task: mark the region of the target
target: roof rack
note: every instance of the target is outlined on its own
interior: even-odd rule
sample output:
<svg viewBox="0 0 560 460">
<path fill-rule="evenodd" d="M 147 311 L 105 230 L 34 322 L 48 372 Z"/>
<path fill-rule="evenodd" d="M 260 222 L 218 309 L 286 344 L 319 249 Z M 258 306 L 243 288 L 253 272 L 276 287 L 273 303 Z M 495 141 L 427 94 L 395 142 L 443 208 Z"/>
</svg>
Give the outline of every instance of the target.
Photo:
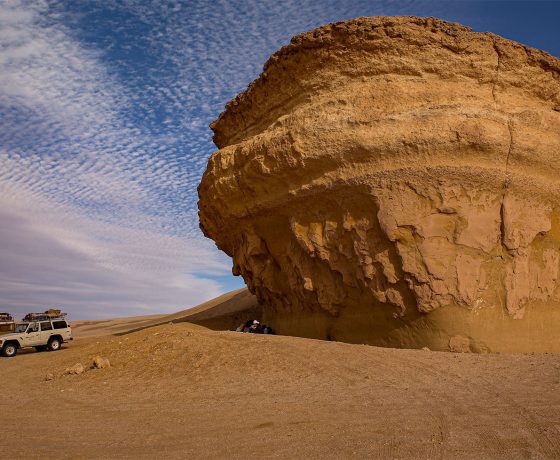
<svg viewBox="0 0 560 460">
<path fill-rule="evenodd" d="M 0 321 L 4 321 L 11 322 L 13 321 L 13 317 L 8 313 L 0 313 Z"/>
<path fill-rule="evenodd" d="M 67 314 L 55 309 L 50 309 L 42 313 L 28 313 L 23 319 L 23 321 L 45 321 L 59 319 L 65 319 Z"/>
</svg>

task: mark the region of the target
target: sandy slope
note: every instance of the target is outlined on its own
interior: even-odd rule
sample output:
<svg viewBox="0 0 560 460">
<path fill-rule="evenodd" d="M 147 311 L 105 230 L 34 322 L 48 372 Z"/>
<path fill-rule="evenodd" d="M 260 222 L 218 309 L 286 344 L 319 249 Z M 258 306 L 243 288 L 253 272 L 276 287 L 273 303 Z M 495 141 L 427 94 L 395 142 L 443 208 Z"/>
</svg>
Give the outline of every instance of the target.
<svg viewBox="0 0 560 460">
<path fill-rule="evenodd" d="M 171 321 L 175 323 L 186 321 L 217 330 L 233 330 L 242 322 L 249 318 L 257 318 L 261 316 L 261 309 L 253 295 L 246 289 L 240 289 L 225 294 L 195 307 L 177 312 L 169 315 L 158 315 L 144 316 L 95 321 L 72 321 L 73 333 L 75 337 L 93 337 L 128 332 L 167 323 Z"/>
<path fill-rule="evenodd" d="M 556 354 L 513 355 L 462 355 L 411 350 L 398 350 L 279 336 L 264 336 L 214 331 L 184 322 L 152 327 L 125 335 L 78 339 L 57 353 L 22 353 L 14 359 L 0 359 L 0 377 L 4 398 L 0 401 L 2 458 L 284 458 L 493 458 L 560 458 L 560 356 Z M 110 358 L 111 369 L 89 370 L 81 375 L 64 376 L 64 369 L 79 362 L 88 365 L 97 354 Z M 46 373 L 53 372 L 54 380 L 44 381 Z"/>
<path fill-rule="evenodd" d="M 132 329 L 147 327 L 159 322 L 167 315 L 148 315 L 144 316 L 119 318 L 104 320 L 86 320 L 70 321 L 72 328 L 74 337 L 94 337 L 121 333 L 126 332 Z"/>
</svg>

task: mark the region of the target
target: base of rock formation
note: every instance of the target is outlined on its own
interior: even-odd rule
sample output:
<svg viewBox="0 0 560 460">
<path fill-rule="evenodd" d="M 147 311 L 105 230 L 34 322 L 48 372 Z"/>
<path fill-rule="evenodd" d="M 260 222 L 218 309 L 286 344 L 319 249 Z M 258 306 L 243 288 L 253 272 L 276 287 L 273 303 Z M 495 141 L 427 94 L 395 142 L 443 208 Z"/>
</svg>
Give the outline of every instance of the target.
<svg viewBox="0 0 560 460">
<path fill-rule="evenodd" d="M 379 308 L 370 307 L 346 309 L 337 318 L 326 313 L 308 312 L 288 313 L 280 311 L 268 310 L 263 320 L 268 324 L 274 325 L 277 333 L 318 339 L 396 348 L 427 348 L 437 351 L 454 351 L 452 339 L 458 335 L 467 339 L 469 343 L 469 351 L 476 353 L 503 352 L 520 353 L 529 351 L 536 352 L 559 352 L 558 336 L 559 312 L 551 313 L 550 304 L 530 307 L 526 313 L 526 321 L 519 321 L 508 317 L 500 306 L 485 310 L 479 314 L 473 314 L 460 307 L 446 306 L 428 314 L 417 315 L 413 318 L 396 319 Z"/>
</svg>

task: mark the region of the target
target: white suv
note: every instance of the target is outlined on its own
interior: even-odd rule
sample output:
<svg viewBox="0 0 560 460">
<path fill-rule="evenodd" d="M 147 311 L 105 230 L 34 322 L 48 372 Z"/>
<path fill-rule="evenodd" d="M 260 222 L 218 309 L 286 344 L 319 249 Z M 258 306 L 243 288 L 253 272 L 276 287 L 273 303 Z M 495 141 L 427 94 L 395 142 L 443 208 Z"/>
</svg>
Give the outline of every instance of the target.
<svg viewBox="0 0 560 460">
<path fill-rule="evenodd" d="M 14 357 L 19 349 L 33 347 L 38 351 L 56 351 L 60 349 L 63 343 L 73 340 L 70 326 L 66 320 L 62 318 L 54 318 L 46 320 L 19 322 L 16 325 L 15 332 L 13 333 L 0 336 L 0 354 L 5 357 Z"/>
</svg>

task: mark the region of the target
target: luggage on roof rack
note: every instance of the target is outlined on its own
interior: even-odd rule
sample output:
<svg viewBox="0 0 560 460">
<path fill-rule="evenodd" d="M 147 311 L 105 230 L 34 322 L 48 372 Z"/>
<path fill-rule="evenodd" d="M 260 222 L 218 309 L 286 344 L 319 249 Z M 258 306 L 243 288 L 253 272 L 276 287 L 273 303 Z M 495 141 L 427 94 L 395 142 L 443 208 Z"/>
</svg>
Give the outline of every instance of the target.
<svg viewBox="0 0 560 460">
<path fill-rule="evenodd" d="M 13 321 L 13 317 L 8 313 L 0 313 L 0 321 Z"/>
<path fill-rule="evenodd" d="M 8 334 L 9 333 L 13 333 L 15 330 L 15 322 L 13 321 L 13 317 L 8 313 L 0 313 L 0 335 Z"/>
<path fill-rule="evenodd" d="M 22 319 L 25 321 L 44 321 L 56 319 L 65 319 L 67 314 L 55 309 L 50 309 L 42 313 L 29 313 Z"/>
</svg>

